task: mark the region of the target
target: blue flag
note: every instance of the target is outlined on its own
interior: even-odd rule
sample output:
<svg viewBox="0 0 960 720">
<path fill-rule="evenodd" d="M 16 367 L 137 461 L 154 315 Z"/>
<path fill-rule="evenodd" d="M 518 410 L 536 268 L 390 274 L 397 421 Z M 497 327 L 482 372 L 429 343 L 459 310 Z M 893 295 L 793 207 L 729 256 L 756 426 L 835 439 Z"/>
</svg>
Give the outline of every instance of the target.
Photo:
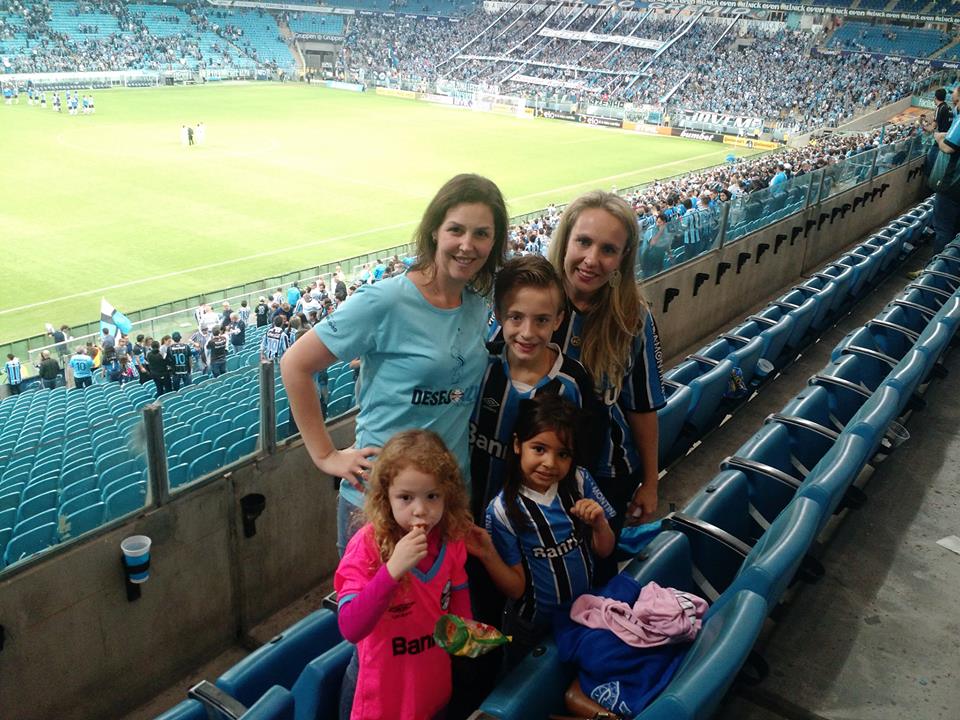
<svg viewBox="0 0 960 720">
<path fill-rule="evenodd" d="M 110 334 L 115 337 L 121 333 L 128 334 L 132 331 L 132 323 L 126 316 L 115 308 L 105 298 L 101 298 L 101 313 L 100 324 L 101 332 L 105 329 L 109 330 Z"/>
</svg>

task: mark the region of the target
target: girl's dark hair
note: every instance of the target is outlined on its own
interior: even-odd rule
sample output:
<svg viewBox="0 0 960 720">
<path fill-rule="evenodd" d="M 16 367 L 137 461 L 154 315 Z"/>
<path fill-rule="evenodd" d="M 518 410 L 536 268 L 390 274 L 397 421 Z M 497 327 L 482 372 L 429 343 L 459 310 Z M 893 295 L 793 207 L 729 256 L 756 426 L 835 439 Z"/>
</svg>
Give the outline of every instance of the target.
<svg viewBox="0 0 960 720">
<path fill-rule="evenodd" d="M 514 438 L 519 445 L 542 433 L 553 431 L 570 451 L 572 458 L 570 469 L 565 477 L 560 480 L 558 490 L 562 492 L 576 492 L 575 482 L 577 450 L 576 440 L 580 423 L 580 411 L 574 404 L 547 390 L 529 399 L 520 401 L 517 420 L 514 429 Z M 510 443 L 510 450 L 507 460 L 507 470 L 503 486 L 504 499 L 507 515 L 515 527 L 522 528 L 529 524 L 528 518 L 519 510 L 518 497 L 523 478 L 519 455 L 514 448 L 514 443 Z"/>
</svg>

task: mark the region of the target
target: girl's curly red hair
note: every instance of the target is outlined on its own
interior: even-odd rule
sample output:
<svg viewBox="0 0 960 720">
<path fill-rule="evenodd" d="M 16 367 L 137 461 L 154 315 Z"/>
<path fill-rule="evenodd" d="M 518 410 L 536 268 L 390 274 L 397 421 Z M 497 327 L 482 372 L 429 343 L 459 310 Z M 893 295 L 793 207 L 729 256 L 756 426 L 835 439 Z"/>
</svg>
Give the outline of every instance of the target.
<svg viewBox="0 0 960 720">
<path fill-rule="evenodd" d="M 407 430 L 396 434 L 384 445 L 375 462 L 365 498 L 364 511 L 367 521 L 372 524 L 382 562 L 387 562 L 404 533 L 394 518 L 388 494 L 390 485 L 400 472 L 410 468 L 434 476 L 444 499 L 444 512 L 438 527 L 444 539 L 458 539 L 463 537 L 472 523 L 466 489 L 456 459 L 436 433 L 426 430 Z"/>
</svg>

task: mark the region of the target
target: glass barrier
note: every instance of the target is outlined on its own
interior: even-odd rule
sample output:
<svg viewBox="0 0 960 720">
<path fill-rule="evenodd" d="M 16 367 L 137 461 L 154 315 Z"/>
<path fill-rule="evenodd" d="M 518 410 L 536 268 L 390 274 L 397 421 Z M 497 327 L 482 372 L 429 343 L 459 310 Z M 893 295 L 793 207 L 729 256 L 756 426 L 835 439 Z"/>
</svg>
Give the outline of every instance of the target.
<svg viewBox="0 0 960 720">
<path fill-rule="evenodd" d="M 201 304 L 208 304 L 218 308 L 226 300 L 236 310 L 245 299 L 252 308 L 260 295 L 271 293 L 278 287 L 286 288 L 294 281 L 310 281 L 321 278 L 328 278 L 339 266 L 347 277 L 349 282 L 359 277 L 363 270 L 364 265 L 375 262 L 378 258 L 397 256 L 401 258 L 411 253 L 411 245 L 405 244 L 301 269 L 276 276 L 265 278 L 180 299 L 137 310 L 132 310 L 121 308 L 134 326 L 133 335 L 141 333 L 158 337 L 186 327 L 195 327 L 194 313 Z M 0 354 L 12 353 L 22 359 L 30 357 L 33 362 L 35 357 L 43 348 L 53 348 L 52 339 L 47 335 L 38 335 L 12 342 L 0 344 Z M 71 329 L 72 340 L 70 346 L 71 350 L 83 339 L 99 337 L 100 329 L 98 321 L 74 325 Z M 332 289 L 328 281 L 328 289 Z"/>
<path fill-rule="evenodd" d="M 905 162 L 916 156 L 914 149 L 922 144 L 915 141 L 915 137 L 894 143 L 887 144 L 878 149 L 875 173 L 876 176 L 889 172 L 895 169 Z"/>
<path fill-rule="evenodd" d="M 746 195 L 742 195 L 731 200 L 724 242 L 736 240 L 804 209 L 812 183 L 819 183 L 820 174 L 816 173 L 808 173 Z"/>
<path fill-rule="evenodd" d="M 659 220 L 641 229 L 641 244 L 639 249 L 636 269 L 636 278 L 643 279 L 651 277 L 662 271 L 688 261 L 719 246 L 721 223 L 721 205 L 718 205 L 687 210 L 682 216 L 672 218 L 666 222 Z"/>
</svg>

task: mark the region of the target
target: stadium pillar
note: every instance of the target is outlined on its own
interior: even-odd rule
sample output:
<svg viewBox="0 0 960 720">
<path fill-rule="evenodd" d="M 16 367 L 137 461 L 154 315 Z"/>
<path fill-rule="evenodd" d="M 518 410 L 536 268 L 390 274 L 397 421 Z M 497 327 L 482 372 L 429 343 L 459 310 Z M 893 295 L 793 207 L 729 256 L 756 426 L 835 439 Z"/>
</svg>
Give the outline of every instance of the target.
<svg viewBox="0 0 960 720">
<path fill-rule="evenodd" d="M 872 155 L 870 171 L 868 176 L 870 181 L 874 179 L 876 175 L 876 166 L 877 160 L 879 153 L 880 148 L 875 148 Z"/>
<path fill-rule="evenodd" d="M 728 219 L 731 200 L 722 204 L 721 209 L 719 227 L 715 247 L 718 248 L 722 247 L 724 243 L 728 223 Z"/>
<path fill-rule="evenodd" d="M 275 366 L 272 360 L 264 360 L 260 364 L 260 451 L 272 455 L 276 453 L 277 433 L 277 422 L 275 402 L 275 387 L 274 382 Z"/>
<path fill-rule="evenodd" d="M 170 498 L 167 457 L 163 431 L 162 406 L 158 403 L 152 403 L 143 410 L 149 480 L 153 502 L 157 506 L 166 504 Z"/>
</svg>

